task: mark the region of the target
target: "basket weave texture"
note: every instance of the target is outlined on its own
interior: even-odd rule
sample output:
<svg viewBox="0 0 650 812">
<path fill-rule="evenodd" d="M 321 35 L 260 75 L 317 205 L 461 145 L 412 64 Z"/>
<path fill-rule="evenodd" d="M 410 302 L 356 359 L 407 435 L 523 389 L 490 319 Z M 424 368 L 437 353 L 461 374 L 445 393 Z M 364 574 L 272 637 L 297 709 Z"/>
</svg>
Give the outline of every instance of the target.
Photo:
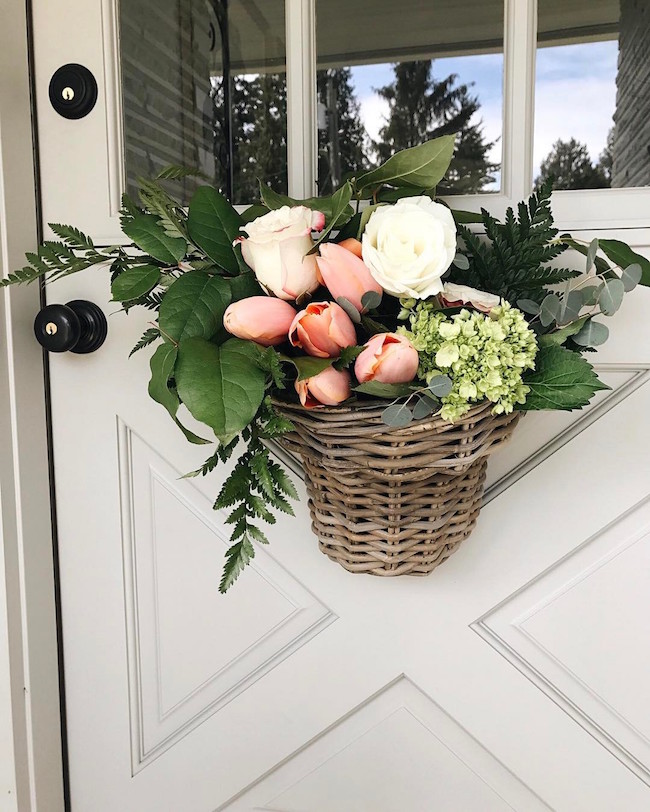
<svg viewBox="0 0 650 812">
<path fill-rule="evenodd" d="M 322 552 L 349 571 L 385 576 L 428 574 L 446 559 L 471 532 L 479 514 L 486 473 L 487 456 L 509 439 L 521 415 L 491 415 L 492 403 L 481 402 L 454 424 L 437 417 L 416 421 L 403 428 L 390 428 L 380 418 L 386 404 L 308 409 L 276 399 L 275 406 L 293 422 L 296 430 L 284 435 L 281 442 L 285 449 L 303 458 L 312 524 Z"/>
</svg>

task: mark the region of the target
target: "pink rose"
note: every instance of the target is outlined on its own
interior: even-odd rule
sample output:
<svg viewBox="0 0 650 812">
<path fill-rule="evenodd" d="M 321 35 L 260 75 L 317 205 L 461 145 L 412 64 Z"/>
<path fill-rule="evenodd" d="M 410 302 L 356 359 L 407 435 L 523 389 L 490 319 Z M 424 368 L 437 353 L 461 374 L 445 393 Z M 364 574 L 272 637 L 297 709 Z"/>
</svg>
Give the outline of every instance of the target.
<svg viewBox="0 0 650 812">
<path fill-rule="evenodd" d="M 374 291 L 382 295 L 383 290 L 373 277 L 361 258 L 352 251 L 334 243 L 323 243 L 320 247 L 320 257 L 316 258 L 322 280 L 334 298 L 344 297 L 354 305 L 360 313 L 364 310 L 361 301 L 363 294 L 369 291 Z"/>
<path fill-rule="evenodd" d="M 398 334 L 390 333 L 376 334 L 365 344 L 365 348 L 357 358 L 355 364 L 355 374 L 360 384 L 372 380 L 384 383 L 408 383 L 415 377 L 418 367 L 419 360 L 417 351 L 407 338 Z"/>
<path fill-rule="evenodd" d="M 499 296 L 482 291 L 466 286 L 446 282 L 440 295 L 441 302 L 444 306 L 453 307 L 468 304 L 480 312 L 489 313 L 493 307 L 499 306 L 500 302 Z"/>
<path fill-rule="evenodd" d="M 295 387 L 302 405 L 307 408 L 311 408 L 322 405 L 334 406 L 349 398 L 351 393 L 351 379 L 349 374 L 346 370 L 339 371 L 333 367 L 329 367 L 313 377 L 296 382 Z"/>
<path fill-rule="evenodd" d="M 288 332 L 292 322 L 296 314 L 296 310 L 287 302 L 281 299 L 263 296 L 253 296 L 233 303 L 225 310 L 223 322 L 226 330 L 237 337 L 253 341 L 264 346 L 277 345 L 287 340 Z"/>
<path fill-rule="evenodd" d="M 326 221 L 323 213 L 313 211 L 304 206 L 284 207 L 265 214 L 240 228 L 248 234 L 247 238 L 238 238 L 244 260 L 253 270 L 261 286 L 281 299 L 293 300 L 313 291 L 319 286 L 318 271 L 315 255 L 306 256 L 313 247 L 312 230 L 322 230 Z"/>
<path fill-rule="evenodd" d="M 289 339 L 292 345 L 304 349 L 308 355 L 324 358 L 339 356 L 342 348 L 355 345 L 357 340 L 355 328 L 350 318 L 338 304 L 331 302 L 311 303 L 295 316 L 289 330 Z"/>
</svg>

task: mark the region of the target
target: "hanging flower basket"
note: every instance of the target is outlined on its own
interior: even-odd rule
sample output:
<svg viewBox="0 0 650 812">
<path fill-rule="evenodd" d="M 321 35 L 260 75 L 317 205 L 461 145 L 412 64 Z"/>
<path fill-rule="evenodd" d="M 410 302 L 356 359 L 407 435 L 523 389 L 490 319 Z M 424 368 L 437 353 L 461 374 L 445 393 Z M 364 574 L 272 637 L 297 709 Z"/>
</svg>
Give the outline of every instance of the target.
<svg viewBox="0 0 650 812">
<path fill-rule="evenodd" d="M 295 430 L 281 438 L 282 447 L 303 459 L 312 525 L 322 552 L 349 571 L 383 576 L 426 575 L 449 557 L 474 528 L 481 506 L 488 456 L 510 438 L 521 414 L 493 415 L 491 402 L 478 404 L 454 425 L 438 416 L 414 422 L 403 428 L 391 428 L 382 421 L 383 403 L 306 410 L 299 405 L 276 400 L 273 405 L 294 423 Z"/>
</svg>

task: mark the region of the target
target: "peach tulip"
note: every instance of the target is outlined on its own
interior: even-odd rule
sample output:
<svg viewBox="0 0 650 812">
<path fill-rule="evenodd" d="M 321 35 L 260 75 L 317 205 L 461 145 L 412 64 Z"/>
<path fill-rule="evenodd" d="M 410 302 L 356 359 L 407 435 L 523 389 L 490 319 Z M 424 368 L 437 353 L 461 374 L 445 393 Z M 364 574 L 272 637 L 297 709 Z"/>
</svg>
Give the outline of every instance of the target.
<svg viewBox="0 0 650 812">
<path fill-rule="evenodd" d="M 353 238 L 347 238 L 336 244 L 342 247 L 351 252 L 360 258 L 362 257 L 362 244 L 360 240 Z"/>
<path fill-rule="evenodd" d="M 350 374 L 344 370 L 340 371 L 331 366 L 316 375 L 304 380 L 296 381 L 295 387 L 300 399 L 301 404 L 307 408 L 311 408 L 322 405 L 334 406 L 349 398 L 351 393 L 351 381 Z"/>
<path fill-rule="evenodd" d="M 409 340 L 401 335 L 392 333 L 376 334 L 365 344 L 365 348 L 356 359 L 355 366 L 355 374 L 359 382 L 376 381 L 384 383 L 408 383 L 415 377 L 418 367 L 419 360 L 417 351 Z"/>
<path fill-rule="evenodd" d="M 264 296 L 253 296 L 233 303 L 225 310 L 223 322 L 225 329 L 232 334 L 240 338 L 250 340 L 264 346 L 270 346 L 279 344 L 287 340 L 289 329 L 296 314 L 296 310 L 287 302 L 281 299 Z"/>
<path fill-rule="evenodd" d="M 339 356 L 342 348 L 355 345 L 357 340 L 354 324 L 342 308 L 334 302 L 309 303 L 310 304 L 295 316 L 289 330 L 289 339 L 292 345 L 304 349 L 308 355 L 324 358 Z"/>
<path fill-rule="evenodd" d="M 361 300 L 364 293 L 372 291 L 382 294 L 383 290 L 373 277 L 361 258 L 350 250 L 335 243 L 323 243 L 320 248 L 320 256 L 316 259 L 322 280 L 334 298 L 344 297 L 354 305 L 360 313 L 364 309 Z"/>
</svg>

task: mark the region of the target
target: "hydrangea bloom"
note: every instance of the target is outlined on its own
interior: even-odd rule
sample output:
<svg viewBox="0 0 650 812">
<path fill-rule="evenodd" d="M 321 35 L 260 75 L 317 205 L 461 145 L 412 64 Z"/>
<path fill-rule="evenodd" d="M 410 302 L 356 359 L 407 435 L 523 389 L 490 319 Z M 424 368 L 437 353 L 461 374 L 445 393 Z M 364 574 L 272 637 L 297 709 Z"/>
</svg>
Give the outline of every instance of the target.
<svg viewBox="0 0 650 812">
<path fill-rule="evenodd" d="M 522 381 L 523 371 L 533 368 L 538 346 L 534 335 L 521 312 L 505 301 L 491 310 L 489 315 L 464 309 L 450 317 L 436 309 L 435 303 L 419 302 L 409 314 L 410 330 L 399 328 L 412 342 L 419 353 L 418 377 L 429 383 L 433 377 L 442 373 L 447 374 L 454 383 L 451 392 L 442 399 L 442 417 L 453 422 L 467 412 L 472 404 L 486 398 L 494 403 L 493 414 L 510 413 L 516 403 L 524 404 L 529 388 Z"/>
</svg>

